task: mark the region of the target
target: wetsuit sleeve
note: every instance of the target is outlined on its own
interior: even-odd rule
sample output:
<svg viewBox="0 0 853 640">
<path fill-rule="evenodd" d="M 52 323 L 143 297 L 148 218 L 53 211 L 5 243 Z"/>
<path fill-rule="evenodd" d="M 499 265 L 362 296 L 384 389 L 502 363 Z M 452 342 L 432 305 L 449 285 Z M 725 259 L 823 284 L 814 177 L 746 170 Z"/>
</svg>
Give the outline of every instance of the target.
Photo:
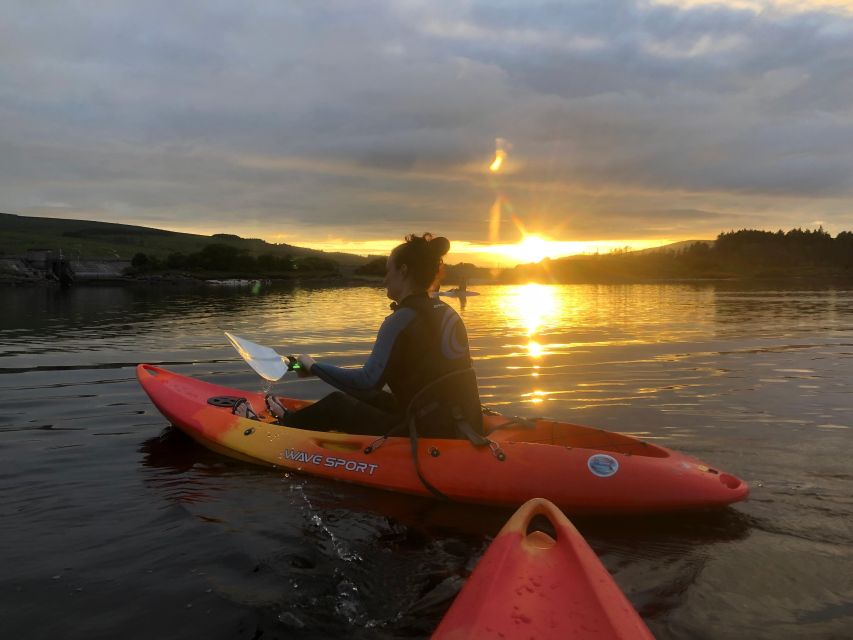
<svg viewBox="0 0 853 640">
<path fill-rule="evenodd" d="M 402 308 L 387 317 L 380 327 L 375 344 L 368 359 L 361 368 L 343 368 L 316 361 L 310 372 L 324 381 L 338 389 L 355 397 L 371 397 L 383 388 L 387 380 L 387 372 L 394 346 L 402 333 L 418 315 L 413 309 Z"/>
</svg>

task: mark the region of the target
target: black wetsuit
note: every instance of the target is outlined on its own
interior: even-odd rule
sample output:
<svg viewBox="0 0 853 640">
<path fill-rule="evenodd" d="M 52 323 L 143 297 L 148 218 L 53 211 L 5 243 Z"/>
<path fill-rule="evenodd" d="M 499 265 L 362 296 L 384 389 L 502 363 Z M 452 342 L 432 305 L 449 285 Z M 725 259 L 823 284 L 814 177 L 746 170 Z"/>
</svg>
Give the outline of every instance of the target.
<svg viewBox="0 0 853 640">
<path fill-rule="evenodd" d="M 454 309 L 440 300 L 422 293 L 408 296 L 399 305 L 391 305 L 394 310 L 382 323 L 370 356 L 362 368 L 343 368 L 319 362 L 312 367 L 312 373 L 339 390 L 299 411 L 287 415 L 282 421 L 284 425 L 315 430 L 333 430 L 354 433 L 382 435 L 399 423 L 412 397 L 431 382 L 446 374 L 472 367 L 467 334 L 462 320 Z M 391 393 L 382 390 L 387 383 Z"/>
</svg>

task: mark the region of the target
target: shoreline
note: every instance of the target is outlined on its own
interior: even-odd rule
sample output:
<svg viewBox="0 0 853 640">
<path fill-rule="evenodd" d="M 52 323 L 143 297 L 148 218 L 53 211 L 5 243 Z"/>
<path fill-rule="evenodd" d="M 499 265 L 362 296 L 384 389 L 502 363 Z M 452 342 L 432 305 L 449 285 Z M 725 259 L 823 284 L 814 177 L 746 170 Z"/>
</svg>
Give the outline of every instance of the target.
<svg viewBox="0 0 853 640">
<path fill-rule="evenodd" d="M 48 287 L 109 286 L 178 286 L 232 289 L 247 288 L 258 284 L 276 287 L 287 285 L 297 286 L 303 284 L 349 287 L 370 286 L 383 287 L 383 279 L 379 277 L 336 274 L 308 274 L 286 277 L 274 277 L 221 274 L 192 275 L 184 274 L 153 274 L 129 276 L 78 277 L 69 285 L 62 285 L 58 280 L 47 277 L 20 276 L 13 274 L 0 274 L 0 287 Z M 754 276 L 737 276 L 705 278 L 640 278 L 628 280 L 620 279 L 585 279 L 569 282 L 545 282 L 535 279 L 514 281 L 503 279 L 471 279 L 468 286 L 488 285 L 513 286 L 530 284 L 553 285 L 638 285 L 671 284 L 783 283 L 843 284 L 853 287 L 853 274 L 837 274 L 825 274 Z M 451 281 L 442 286 L 452 286 Z"/>
<path fill-rule="evenodd" d="M 284 278 L 229 276 L 192 276 L 184 274 L 163 275 L 102 277 L 94 278 L 77 278 L 70 284 L 64 285 L 57 280 L 46 277 L 41 278 L 25 277 L 10 277 L 0 273 L 0 287 L 46 287 L 67 288 L 83 286 L 183 286 L 221 288 L 245 288 L 258 283 L 275 286 L 288 285 L 297 285 L 304 282 L 315 284 L 347 286 L 382 286 L 382 280 L 355 276 L 309 275 Z"/>
</svg>

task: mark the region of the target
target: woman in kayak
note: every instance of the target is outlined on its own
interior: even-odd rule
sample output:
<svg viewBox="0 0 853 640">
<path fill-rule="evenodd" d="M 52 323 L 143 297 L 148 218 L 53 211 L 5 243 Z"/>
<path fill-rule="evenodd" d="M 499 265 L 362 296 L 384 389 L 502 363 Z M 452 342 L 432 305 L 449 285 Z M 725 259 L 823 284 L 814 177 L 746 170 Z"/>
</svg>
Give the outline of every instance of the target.
<svg viewBox="0 0 853 640">
<path fill-rule="evenodd" d="M 307 354 L 297 356 L 304 375 L 314 375 L 339 390 L 300 410 L 289 412 L 272 396 L 267 396 L 267 408 L 283 425 L 314 430 L 383 435 L 400 423 L 412 398 L 431 383 L 450 373 L 470 369 L 472 365 L 466 329 L 460 317 L 452 307 L 429 295 L 450 245 L 448 239 L 427 234 L 422 236 L 410 235 L 390 253 L 384 282 L 392 311 L 379 328 L 377 339 L 365 364 L 359 368 L 343 368 L 317 361 Z M 474 383 L 453 385 L 453 395 L 465 394 L 463 398 L 455 398 L 470 409 L 474 405 L 478 415 L 480 407 L 475 378 L 471 371 L 470 378 Z M 434 436 L 455 437 L 442 426 Z M 383 391 L 386 383 L 391 392 Z"/>
</svg>

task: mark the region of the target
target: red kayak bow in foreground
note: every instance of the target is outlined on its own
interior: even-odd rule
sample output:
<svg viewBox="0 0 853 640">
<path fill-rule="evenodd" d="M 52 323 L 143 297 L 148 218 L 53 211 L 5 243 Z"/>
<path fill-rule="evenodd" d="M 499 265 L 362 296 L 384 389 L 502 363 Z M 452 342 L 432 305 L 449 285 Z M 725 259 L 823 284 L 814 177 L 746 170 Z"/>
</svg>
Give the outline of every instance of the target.
<svg viewBox="0 0 853 640">
<path fill-rule="evenodd" d="M 490 545 L 433 635 L 433 640 L 493 639 L 510 640 L 653 640 L 653 636 L 579 532 L 555 505 L 544 499 L 533 499 L 524 504 L 511 518 Z M 549 520 L 556 534 L 556 539 L 539 530 L 528 531 L 535 516 L 542 516 Z"/>
</svg>

